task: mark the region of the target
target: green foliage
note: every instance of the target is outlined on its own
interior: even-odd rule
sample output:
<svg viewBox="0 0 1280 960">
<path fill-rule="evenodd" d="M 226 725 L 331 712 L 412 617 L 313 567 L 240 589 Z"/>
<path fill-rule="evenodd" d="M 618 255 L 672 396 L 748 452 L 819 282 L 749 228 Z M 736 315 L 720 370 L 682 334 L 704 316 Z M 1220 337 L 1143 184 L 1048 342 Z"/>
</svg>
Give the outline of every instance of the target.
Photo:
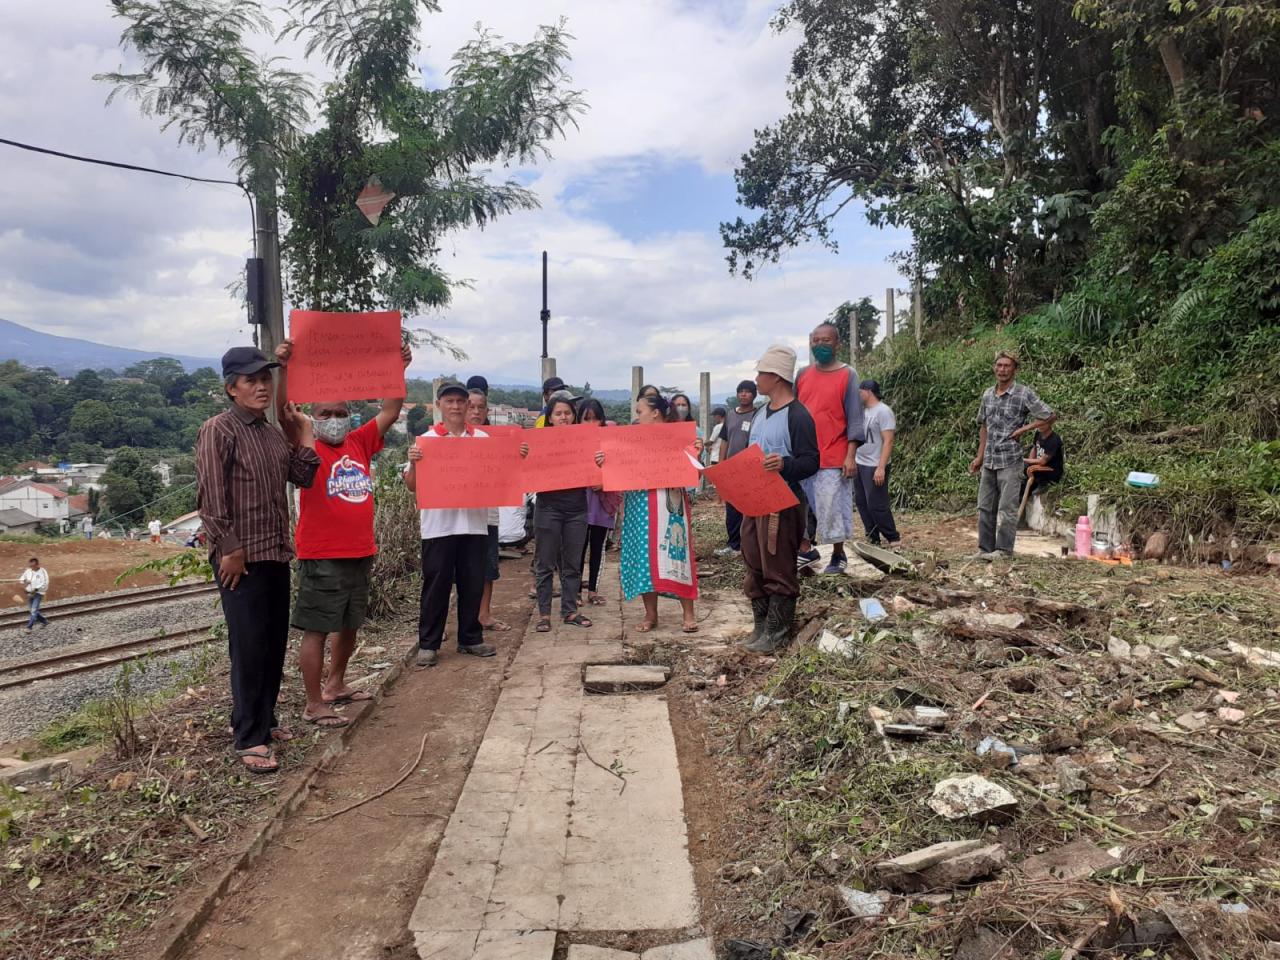
<svg viewBox="0 0 1280 960">
<path fill-rule="evenodd" d="M 162 481 L 150 463 L 145 461 L 133 448 L 124 448 L 116 452 L 107 471 L 101 479 L 105 488 L 106 510 L 112 519 L 127 527 L 141 525 L 149 516 L 147 509 L 163 492 Z"/>
<path fill-rule="evenodd" d="M 835 324 L 839 333 L 841 345 L 839 358 L 847 363 L 851 360 L 849 346 L 855 343 L 854 335 L 851 330 L 856 332 L 857 357 L 869 356 L 875 344 L 880 323 L 879 318 L 880 312 L 873 304 L 870 297 L 865 296 L 855 303 L 847 301 L 835 309 L 827 320 Z"/>
</svg>

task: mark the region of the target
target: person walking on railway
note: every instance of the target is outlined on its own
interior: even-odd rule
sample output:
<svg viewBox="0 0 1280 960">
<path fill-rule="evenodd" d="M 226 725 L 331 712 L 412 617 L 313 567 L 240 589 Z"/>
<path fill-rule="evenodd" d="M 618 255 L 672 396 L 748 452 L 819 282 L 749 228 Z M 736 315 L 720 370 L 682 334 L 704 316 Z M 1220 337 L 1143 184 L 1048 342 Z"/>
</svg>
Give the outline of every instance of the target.
<svg viewBox="0 0 1280 960">
<path fill-rule="evenodd" d="M 510 632 L 511 626 L 493 617 L 491 608 L 494 585 L 500 577 L 499 534 L 500 508 L 494 507 L 488 509 L 487 538 L 484 583 L 478 620 L 485 631 Z M 468 379 L 468 401 L 466 421 L 472 427 L 489 427 L 489 415 L 487 391 L 487 382 L 484 377 L 474 376 Z"/>
<path fill-rule="evenodd" d="M 81 526 L 82 532 L 86 540 L 92 540 L 94 533 L 94 521 L 92 515 L 86 515 L 82 521 Z"/>
<path fill-rule="evenodd" d="M 494 657 L 497 649 L 485 641 L 479 615 L 484 585 L 484 569 L 488 540 L 489 512 L 486 508 L 437 508 L 420 510 L 421 554 L 421 580 L 418 667 L 436 666 L 443 640 L 451 594 L 457 586 L 458 653 L 480 657 Z M 444 439 L 482 438 L 488 436 L 482 429 L 468 425 L 465 417 L 470 396 L 465 386 L 455 380 L 441 382 L 435 397 L 442 419 L 420 437 L 437 443 Z M 419 465 L 423 459 L 421 446 L 410 446 L 404 481 L 409 490 L 416 490 L 417 483 L 431 483 L 426 469 L 419 477 Z"/>
<path fill-rule="evenodd" d="M 755 412 L 750 427 L 749 443 L 762 447 L 765 471 L 780 473 L 800 502 L 781 512 L 761 517 L 744 517 L 742 523 L 742 555 L 746 568 L 744 591 L 751 602 L 754 626 L 745 648 L 753 653 L 770 654 L 789 643 L 800 588 L 796 557 L 805 534 L 806 510 L 801 484 L 819 471 L 821 459 L 818 431 L 809 410 L 797 400 L 794 388 L 796 352 L 785 345 L 770 345 L 757 364 L 757 386 L 768 402 Z"/>
<path fill-rule="evenodd" d="M 858 447 L 856 455 L 857 472 L 854 479 L 856 503 L 869 541 L 878 546 L 883 538 L 889 549 L 900 549 L 901 539 L 893 518 L 889 494 L 890 461 L 896 435 L 896 420 L 892 408 L 881 400 L 881 388 L 875 380 L 867 379 L 858 384 L 864 411 L 866 441 Z"/>
<path fill-rule="evenodd" d="M 291 548 L 286 488 L 289 483 L 301 488 L 311 487 L 320 465 L 311 421 L 289 403 L 280 410 L 281 430 L 267 422 L 266 415 L 272 401 L 272 369 L 279 365 L 251 346 L 229 349 L 222 357 L 223 386 L 231 408 L 203 422 L 196 441 L 197 508 L 209 539 L 211 561 L 218 583 L 228 632 L 234 748 L 245 768 L 255 773 L 273 773 L 279 766 L 271 746 L 273 740 L 289 740 L 293 735 L 279 725 L 275 713 L 288 640 Z"/>
<path fill-rule="evenodd" d="M 980 474 L 978 513 L 979 546 L 975 558 L 989 561 L 1012 555 L 1017 533 L 1018 510 L 1023 476 L 1023 450 L 1018 440 L 1025 434 L 1055 423 L 1058 416 L 1032 389 L 1015 381 L 1020 361 L 1011 351 L 999 351 L 992 366 L 996 384 L 984 390 L 975 420 L 980 426 L 978 451 L 969 468 L 971 474 Z"/>
<path fill-rule="evenodd" d="M 150 543 L 155 544 L 161 543 L 161 532 L 162 526 L 161 521 L 157 518 L 152 518 L 148 523 L 148 528 Z"/>
<path fill-rule="evenodd" d="M 49 578 L 48 571 L 42 567 L 37 557 L 31 557 L 27 567 L 19 578 L 19 582 L 23 584 L 28 600 L 30 613 L 26 630 L 31 631 L 38 622 L 43 627 L 48 626 L 48 621 L 40 611 L 41 604 L 49 586 Z"/>
<path fill-rule="evenodd" d="M 813 543 L 831 543 L 832 557 L 824 574 L 842 573 L 847 565 L 843 543 L 852 537 L 853 481 L 857 446 L 864 441 L 864 422 L 856 370 L 837 358 L 841 341 L 838 328 L 830 322 L 823 322 L 810 333 L 810 347 L 816 363 L 801 370 L 795 382 L 795 394 L 811 415 L 816 427 L 820 451 L 820 469 L 802 485 L 814 518 L 813 531 L 807 530 L 799 555 L 802 564 L 818 559 Z"/>
<path fill-rule="evenodd" d="M 636 631 L 645 634 L 658 625 L 658 598 L 660 593 L 678 599 L 682 608 L 684 633 L 698 632 L 694 604 L 698 591 L 694 544 L 692 539 L 691 504 L 687 490 L 679 488 L 628 491 L 624 493 L 621 544 L 621 583 L 626 600 L 642 597 L 645 617 Z M 636 424 L 657 424 L 670 421 L 670 409 L 667 401 L 659 395 L 651 395 L 642 390 L 633 411 Z M 605 455 L 597 452 L 597 464 L 603 467 Z M 694 440 L 699 455 L 703 446 L 701 440 Z"/>
<path fill-rule="evenodd" d="M 725 424 L 720 440 L 720 462 L 726 461 L 749 446 L 751 423 L 755 410 L 755 402 L 758 390 L 754 380 L 743 380 L 738 385 L 736 391 L 737 406 L 726 412 Z M 740 551 L 742 515 L 734 506 L 726 501 L 725 509 L 727 544 L 715 552 L 719 556 L 729 556 Z"/>
<path fill-rule="evenodd" d="M 303 720 L 321 727 L 344 727 L 350 721 L 333 709 L 336 704 L 369 700 L 372 694 L 354 689 L 346 683 L 346 669 L 366 615 L 371 571 L 377 551 L 374 529 L 374 457 L 383 447 L 385 436 L 398 419 L 405 398 L 385 398 L 375 417 L 353 429 L 350 407 L 347 401 L 323 401 L 312 404 L 310 415 L 319 460 L 318 481 L 300 492 L 295 541 L 299 578 L 291 625 L 304 633 L 298 658 L 307 701 L 302 713 Z M 277 393 L 277 408 L 287 405 L 287 368 L 292 355 L 293 341 L 286 339 L 274 350 L 280 369 Z M 325 642 L 332 635 L 329 668 L 325 676 Z M 406 368 L 412 360 L 411 349 L 405 344 L 400 355 Z"/>
</svg>

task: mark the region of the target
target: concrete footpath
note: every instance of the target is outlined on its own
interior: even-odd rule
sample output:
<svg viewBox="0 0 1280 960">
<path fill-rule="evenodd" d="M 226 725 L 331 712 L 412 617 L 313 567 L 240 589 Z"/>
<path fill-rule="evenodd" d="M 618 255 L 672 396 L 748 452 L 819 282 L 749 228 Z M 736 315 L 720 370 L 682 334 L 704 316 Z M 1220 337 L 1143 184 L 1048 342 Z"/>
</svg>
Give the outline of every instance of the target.
<svg viewBox="0 0 1280 960">
<path fill-rule="evenodd" d="M 588 629 L 562 624 L 553 609 L 552 633 L 536 633 L 533 618 L 508 676 L 410 922 L 419 957 L 440 960 L 551 960 L 560 936 L 571 960 L 617 960 L 629 954 L 584 945 L 605 932 L 653 932 L 648 960 L 713 960 L 710 943 L 698 937 L 699 909 L 688 852 L 681 781 L 667 703 L 661 690 L 590 694 L 584 691 L 584 668 L 589 664 L 621 662 L 626 627 L 622 605 L 616 598 L 606 606 L 583 608 L 595 625 Z M 678 623 L 679 611 L 673 601 L 661 601 L 661 615 Z M 607 589 L 618 596 L 616 574 Z"/>
</svg>

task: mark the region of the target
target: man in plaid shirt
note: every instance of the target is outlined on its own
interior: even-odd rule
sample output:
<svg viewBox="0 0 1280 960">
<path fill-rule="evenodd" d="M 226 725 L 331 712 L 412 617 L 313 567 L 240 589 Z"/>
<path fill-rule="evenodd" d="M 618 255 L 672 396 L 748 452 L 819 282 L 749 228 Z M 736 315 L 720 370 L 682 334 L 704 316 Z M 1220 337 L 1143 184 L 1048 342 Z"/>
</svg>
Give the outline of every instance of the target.
<svg viewBox="0 0 1280 960">
<path fill-rule="evenodd" d="M 1014 381 L 1020 361 L 1012 352 L 1002 351 L 996 355 L 994 366 L 995 386 L 987 388 L 982 397 L 975 422 L 981 425 L 978 453 L 970 465 L 970 474 L 981 473 L 979 492 L 979 544 L 978 557 L 988 561 L 1012 555 L 1016 536 L 1019 498 L 1023 476 L 1023 451 L 1018 438 L 1056 420 L 1058 416 L 1030 388 Z M 1027 424 L 1028 416 L 1035 419 Z"/>
</svg>

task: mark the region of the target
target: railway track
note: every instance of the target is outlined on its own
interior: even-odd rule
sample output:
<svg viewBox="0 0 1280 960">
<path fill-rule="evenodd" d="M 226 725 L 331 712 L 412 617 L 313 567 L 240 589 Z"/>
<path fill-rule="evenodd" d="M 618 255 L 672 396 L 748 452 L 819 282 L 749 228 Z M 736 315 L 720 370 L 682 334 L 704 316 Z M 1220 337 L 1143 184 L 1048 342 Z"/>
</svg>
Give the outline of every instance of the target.
<svg viewBox="0 0 1280 960">
<path fill-rule="evenodd" d="M 72 648 L 61 648 L 57 652 L 34 657 L 0 662 L 0 690 L 27 685 L 38 681 L 57 678 L 102 669 L 154 654 L 167 654 L 197 646 L 208 639 L 216 621 L 191 628 L 153 636 L 95 645 L 83 645 Z"/>
<path fill-rule="evenodd" d="M 217 592 L 217 584 L 201 582 L 171 586 L 167 585 L 142 588 L 125 593 L 89 598 L 84 598 L 55 601 L 42 605 L 41 612 L 52 620 L 90 615 L 101 612 L 157 603 Z M 29 614 L 22 608 L 11 608 L 0 612 L 0 628 L 26 625 Z"/>
</svg>

